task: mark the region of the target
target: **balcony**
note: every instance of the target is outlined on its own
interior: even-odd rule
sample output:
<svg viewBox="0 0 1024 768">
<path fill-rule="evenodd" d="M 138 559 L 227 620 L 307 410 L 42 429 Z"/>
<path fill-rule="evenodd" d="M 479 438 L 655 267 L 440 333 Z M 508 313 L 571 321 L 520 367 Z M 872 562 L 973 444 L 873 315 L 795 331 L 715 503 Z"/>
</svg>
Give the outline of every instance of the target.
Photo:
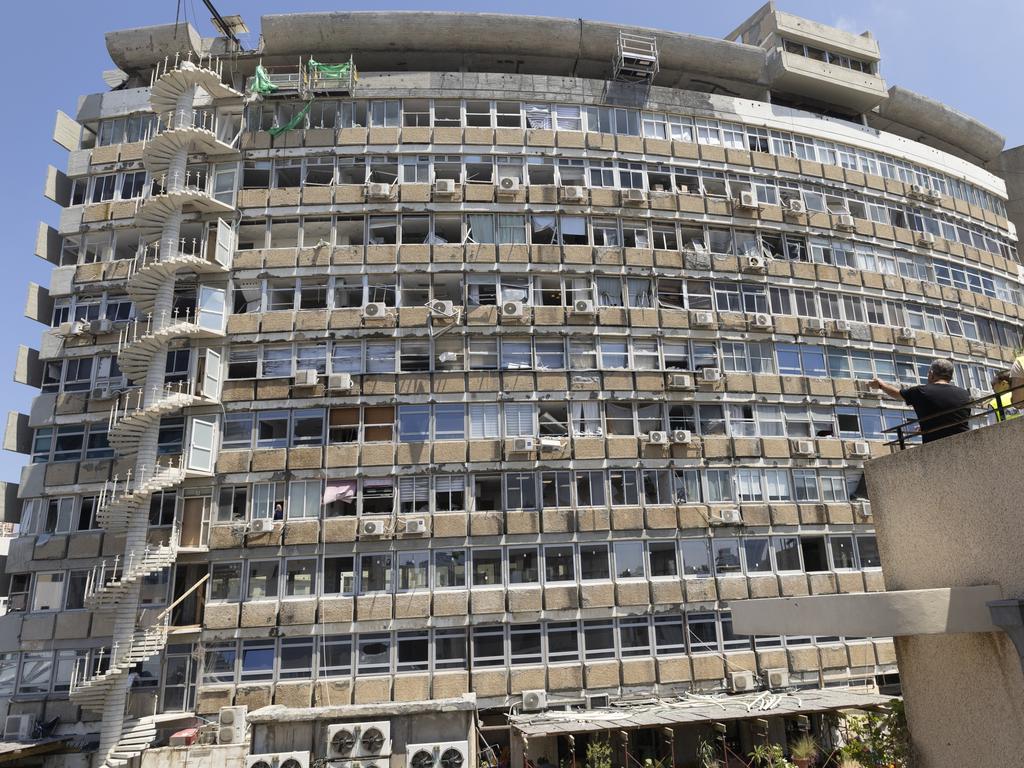
<svg viewBox="0 0 1024 768">
<path fill-rule="evenodd" d="M 852 108 L 859 112 L 867 112 L 889 97 L 885 81 L 877 75 L 857 71 L 785 51 L 777 47 L 768 54 L 767 74 L 773 90 L 801 95 L 820 101 Z"/>
</svg>

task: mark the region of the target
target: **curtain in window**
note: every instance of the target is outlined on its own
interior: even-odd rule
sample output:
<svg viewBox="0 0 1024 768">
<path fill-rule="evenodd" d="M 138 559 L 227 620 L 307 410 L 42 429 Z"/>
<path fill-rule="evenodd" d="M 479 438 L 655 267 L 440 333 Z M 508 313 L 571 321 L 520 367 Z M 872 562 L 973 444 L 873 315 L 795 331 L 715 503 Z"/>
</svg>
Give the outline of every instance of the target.
<svg viewBox="0 0 1024 768">
<path fill-rule="evenodd" d="M 571 416 L 575 433 L 581 436 L 600 436 L 603 434 L 597 402 L 591 401 L 570 401 Z"/>
<path fill-rule="evenodd" d="M 345 480 L 343 481 L 331 481 L 327 483 L 323 497 L 323 505 L 331 504 L 336 501 L 351 502 L 355 499 L 356 493 L 356 480 Z"/>
<path fill-rule="evenodd" d="M 532 129 L 550 129 L 552 125 L 549 107 L 545 105 L 526 105 L 525 109 L 528 127 Z"/>
</svg>

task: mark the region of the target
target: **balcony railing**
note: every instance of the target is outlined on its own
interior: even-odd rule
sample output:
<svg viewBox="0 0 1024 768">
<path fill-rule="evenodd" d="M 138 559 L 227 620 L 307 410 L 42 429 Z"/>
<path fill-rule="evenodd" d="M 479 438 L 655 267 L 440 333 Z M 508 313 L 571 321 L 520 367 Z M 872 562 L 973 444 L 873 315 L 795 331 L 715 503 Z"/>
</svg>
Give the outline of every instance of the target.
<svg viewBox="0 0 1024 768">
<path fill-rule="evenodd" d="M 924 436 L 945 430 L 952 426 L 966 424 L 969 429 L 987 426 L 991 423 L 1020 417 L 1020 413 L 1011 405 L 1004 404 L 1004 398 L 1009 394 L 1008 400 L 1012 402 L 1013 393 L 1024 390 L 1024 384 L 998 393 L 994 391 L 982 395 L 966 404 L 931 415 L 922 419 L 912 419 L 884 430 L 883 434 L 893 437 L 887 444 L 903 450 L 916 443 Z M 951 420 L 947 418 L 966 408 L 973 412 L 964 420 Z"/>
</svg>

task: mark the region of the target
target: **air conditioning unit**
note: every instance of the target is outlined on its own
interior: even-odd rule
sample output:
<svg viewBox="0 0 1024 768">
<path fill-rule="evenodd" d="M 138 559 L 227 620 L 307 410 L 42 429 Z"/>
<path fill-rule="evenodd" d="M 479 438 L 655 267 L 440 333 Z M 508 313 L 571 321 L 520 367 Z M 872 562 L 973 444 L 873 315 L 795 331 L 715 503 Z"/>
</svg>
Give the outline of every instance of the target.
<svg viewBox="0 0 1024 768">
<path fill-rule="evenodd" d="M 91 390 L 89 396 L 91 400 L 97 400 L 101 401 L 115 399 L 120 393 L 118 390 L 107 387 L 98 387 Z"/>
<path fill-rule="evenodd" d="M 469 768 L 469 749 L 468 742 L 453 742 L 451 743 L 429 744 L 408 744 L 406 750 L 407 760 L 407 768 Z"/>
<path fill-rule="evenodd" d="M 652 431 L 647 434 L 647 439 L 649 444 L 654 445 L 667 446 L 670 442 L 669 432 L 657 430 L 659 431 Z"/>
<path fill-rule="evenodd" d="M 669 376 L 668 383 L 669 389 L 678 390 L 687 390 L 694 389 L 694 380 L 692 374 L 686 373 L 674 373 Z"/>
<path fill-rule="evenodd" d="M 931 194 L 930 189 L 924 185 L 916 184 L 912 184 L 909 189 L 908 196 L 920 199 L 927 199 Z"/>
<path fill-rule="evenodd" d="M 595 305 L 594 301 L 587 299 L 578 299 L 574 301 L 572 309 L 573 314 L 582 315 L 595 315 Z"/>
<path fill-rule="evenodd" d="M 310 762 L 310 752 L 294 752 L 253 755 L 246 756 L 245 768 L 309 768 Z"/>
<path fill-rule="evenodd" d="M 715 323 L 714 313 L 707 311 L 696 311 L 694 317 L 694 324 L 698 326 L 713 326 Z"/>
<path fill-rule="evenodd" d="M 88 326 L 89 324 L 83 321 L 75 321 L 68 324 L 67 335 L 70 336 L 80 336 L 88 332 Z"/>
<path fill-rule="evenodd" d="M 536 442 L 534 438 L 530 437 L 513 438 L 512 453 L 528 453 L 534 451 L 536 447 Z"/>
<path fill-rule="evenodd" d="M 351 374 L 347 373 L 340 373 L 336 374 L 332 374 L 328 376 L 328 389 L 332 391 L 350 391 L 353 387 L 353 380 Z"/>
<path fill-rule="evenodd" d="M 881 396 L 881 392 L 870 387 L 870 382 L 862 380 L 858 380 L 857 383 L 858 395 L 862 397 L 870 397 L 877 398 Z"/>
<path fill-rule="evenodd" d="M 539 689 L 534 690 L 524 690 L 522 696 L 522 710 L 525 712 L 534 712 L 541 711 L 547 708 L 547 690 Z"/>
<path fill-rule="evenodd" d="M 701 377 L 704 382 L 717 382 L 721 380 L 722 376 L 721 368 L 701 368 Z"/>
<path fill-rule="evenodd" d="M 504 301 L 501 306 L 501 315 L 503 318 L 516 319 L 520 319 L 524 317 L 525 313 L 525 306 L 523 302 L 515 301 Z"/>
<path fill-rule="evenodd" d="M 624 203 L 637 204 L 646 202 L 647 196 L 645 191 L 640 189 L 628 189 L 622 191 L 622 200 Z"/>
<path fill-rule="evenodd" d="M 752 673 L 747 671 L 735 672 L 730 674 L 730 688 L 732 692 L 737 693 L 749 692 L 755 689 L 755 681 Z"/>
<path fill-rule="evenodd" d="M 427 532 L 427 523 L 425 518 L 412 518 L 405 521 L 405 533 L 412 534 L 422 534 Z"/>
<path fill-rule="evenodd" d="M 896 335 L 899 340 L 908 341 L 912 341 L 916 339 L 916 329 L 906 326 L 898 329 Z"/>
<path fill-rule="evenodd" d="M 520 190 L 520 181 L 517 177 L 504 176 L 499 179 L 497 187 L 497 192 L 499 196 L 509 196 L 514 195 Z"/>
<path fill-rule="evenodd" d="M 800 439 L 791 441 L 791 453 L 800 456 L 810 456 L 815 454 L 815 441 Z"/>
<path fill-rule="evenodd" d="M 722 525 L 742 525 L 742 516 L 741 511 L 737 508 L 727 508 L 719 511 L 718 516 Z"/>
<path fill-rule="evenodd" d="M 318 382 L 319 375 L 316 369 L 301 369 L 296 372 L 294 383 L 296 387 L 315 387 Z"/>
<path fill-rule="evenodd" d="M 854 231 L 856 227 L 854 217 L 850 214 L 840 214 L 836 219 L 836 223 L 835 225 L 836 229 L 843 231 Z"/>
<path fill-rule="evenodd" d="M 839 320 L 835 320 L 833 325 L 835 332 L 840 333 L 850 333 L 852 329 L 852 325 L 850 321 L 841 319 Z"/>
<path fill-rule="evenodd" d="M 917 234 L 916 241 L 917 245 L 919 246 L 931 248 L 935 245 L 935 236 L 929 232 L 921 232 Z"/>
<path fill-rule="evenodd" d="M 429 305 L 431 312 L 435 315 L 449 318 L 453 318 L 456 315 L 454 302 L 445 300 L 432 300 Z"/>
<path fill-rule="evenodd" d="M 268 517 L 269 518 L 256 518 L 251 520 L 249 527 L 250 533 L 271 533 L 274 529 L 274 520 Z"/>
<path fill-rule="evenodd" d="M 88 326 L 89 333 L 96 335 L 109 333 L 113 331 L 114 326 L 113 321 L 107 318 L 100 318 L 90 322 Z"/>
<path fill-rule="evenodd" d="M 362 307 L 362 317 L 365 319 L 380 319 L 385 317 L 387 313 L 387 305 L 382 302 L 371 302 Z"/>
<path fill-rule="evenodd" d="M 806 213 L 806 208 L 802 200 L 798 199 L 792 199 L 787 202 L 783 212 L 792 215 L 802 215 Z"/>
<path fill-rule="evenodd" d="M 246 724 L 247 706 L 234 706 L 232 707 L 223 707 L 219 710 L 217 740 L 217 744 L 236 744 L 243 743 L 246 739 Z"/>
<path fill-rule="evenodd" d="M 851 454 L 856 457 L 867 457 L 871 455 L 871 449 L 870 444 L 866 441 L 857 441 L 853 443 Z"/>
<path fill-rule="evenodd" d="M 361 522 L 360 531 L 363 536 L 384 536 L 387 532 L 387 521 L 383 519 L 366 519 Z"/>
<path fill-rule="evenodd" d="M 584 187 L 580 186 L 567 186 L 562 188 L 561 199 L 566 202 L 581 202 L 585 200 L 586 193 Z"/>
<path fill-rule="evenodd" d="M 437 179 L 434 184 L 434 193 L 438 195 L 451 196 L 455 194 L 455 181 L 452 179 Z"/>
<path fill-rule="evenodd" d="M 744 209 L 750 209 L 755 210 L 759 208 L 760 204 L 754 192 L 748 190 L 744 190 L 740 192 L 737 202 L 739 208 Z"/>
<path fill-rule="evenodd" d="M 391 755 L 390 723 L 386 721 L 375 722 L 329 725 L 327 733 L 327 756 L 329 760 L 359 758 L 363 759 Z"/>
<path fill-rule="evenodd" d="M 817 318 L 811 318 L 804 321 L 807 332 L 820 334 L 824 334 L 827 330 L 827 326 L 824 320 Z"/>
<path fill-rule="evenodd" d="M 26 742 L 31 740 L 35 726 L 35 716 L 32 714 L 19 714 L 15 715 L 8 715 L 5 720 L 4 737 L 4 742 Z"/>
<path fill-rule="evenodd" d="M 678 444 L 690 444 L 692 441 L 692 434 L 691 430 L 677 429 L 672 431 L 672 442 Z"/>
<path fill-rule="evenodd" d="M 539 440 L 539 447 L 541 451 L 554 451 L 561 450 L 563 446 L 562 440 L 556 437 L 541 437 Z"/>
<path fill-rule="evenodd" d="M 768 329 L 772 328 L 772 320 L 770 315 L 766 313 L 755 313 L 752 318 L 750 323 L 752 327 L 757 328 Z"/>
<path fill-rule="evenodd" d="M 871 505 L 869 500 L 859 500 L 854 502 L 853 503 L 853 509 L 856 516 L 860 521 L 864 521 L 871 517 Z"/>
<path fill-rule="evenodd" d="M 748 272 L 763 273 L 767 271 L 767 263 L 764 256 L 754 254 L 756 255 L 749 255 L 744 257 L 743 266 L 743 270 Z"/>
<path fill-rule="evenodd" d="M 368 195 L 371 200 L 388 200 L 391 196 L 391 185 L 384 183 L 370 183 L 368 186 Z"/>
<path fill-rule="evenodd" d="M 787 669 L 781 668 L 767 670 L 768 687 L 771 689 L 781 689 L 789 687 L 789 673 Z"/>
</svg>

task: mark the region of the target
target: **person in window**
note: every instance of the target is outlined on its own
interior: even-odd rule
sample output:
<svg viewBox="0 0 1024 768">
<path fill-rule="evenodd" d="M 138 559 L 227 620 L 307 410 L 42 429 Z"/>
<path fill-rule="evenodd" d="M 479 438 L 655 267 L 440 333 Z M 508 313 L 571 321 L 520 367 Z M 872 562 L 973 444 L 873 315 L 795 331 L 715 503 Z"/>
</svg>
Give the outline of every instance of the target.
<svg viewBox="0 0 1024 768">
<path fill-rule="evenodd" d="M 273 515 L 273 520 L 280 521 L 284 519 L 284 508 L 282 502 L 276 502 L 274 506 Z"/>
<path fill-rule="evenodd" d="M 923 442 L 927 443 L 969 430 L 971 396 L 968 391 L 952 383 L 955 369 L 951 360 L 939 359 L 931 363 L 926 384 L 901 389 L 875 378 L 870 382 L 870 386 L 883 392 L 893 399 L 901 399 L 913 408 L 917 417 Z"/>
<path fill-rule="evenodd" d="M 993 378 L 991 383 L 995 396 L 988 401 L 988 405 L 992 410 L 997 421 L 1002 421 L 1016 418 L 1020 416 L 1020 409 L 1014 406 L 1012 401 L 1014 393 L 1010 391 L 1011 385 L 1011 370 L 998 371 Z"/>
</svg>

